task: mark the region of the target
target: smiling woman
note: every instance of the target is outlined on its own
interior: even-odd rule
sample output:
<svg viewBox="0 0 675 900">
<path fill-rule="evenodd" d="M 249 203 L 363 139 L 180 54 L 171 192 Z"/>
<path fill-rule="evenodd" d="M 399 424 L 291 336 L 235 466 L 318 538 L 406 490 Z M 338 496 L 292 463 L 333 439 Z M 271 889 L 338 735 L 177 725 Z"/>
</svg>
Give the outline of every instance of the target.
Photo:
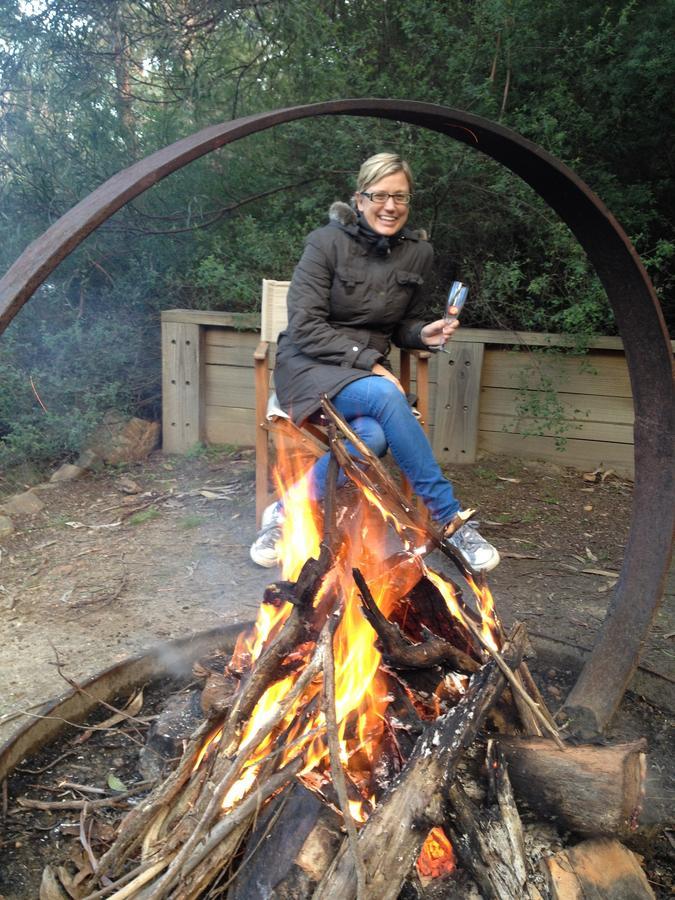
<svg viewBox="0 0 675 900">
<path fill-rule="evenodd" d="M 275 384 L 279 402 L 296 423 L 317 422 L 322 397 L 326 394 L 357 435 L 379 457 L 390 449 L 393 457 L 444 532 L 444 537 L 473 573 L 489 571 L 499 563 L 499 554 L 467 519 L 449 481 L 443 475 L 426 436 L 388 360 L 392 343 L 401 348 L 436 349 L 453 335 L 459 324 L 441 319 L 426 321 L 428 283 L 433 261 L 433 250 L 421 234 L 407 227 L 413 180 L 409 165 L 394 153 L 380 153 L 366 160 L 359 171 L 352 207 L 338 202 L 331 207 L 330 223 L 310 233 L 288 291 L 288 327 L 278 338 L 275 373 Z M 261 566 L 277 564 L 284 508 L 276 502 L 263 513 L 263 526 L 251 549 L 251 558 Z M 310 475 L 313 498 L 320 501 L 324 496 L 329 454 L 317 462 Z M 359 457 L 357 448 L 348 443 L 349 452 Z M 346 481 L 342 472 L 337 483 Z"/>
</svg>

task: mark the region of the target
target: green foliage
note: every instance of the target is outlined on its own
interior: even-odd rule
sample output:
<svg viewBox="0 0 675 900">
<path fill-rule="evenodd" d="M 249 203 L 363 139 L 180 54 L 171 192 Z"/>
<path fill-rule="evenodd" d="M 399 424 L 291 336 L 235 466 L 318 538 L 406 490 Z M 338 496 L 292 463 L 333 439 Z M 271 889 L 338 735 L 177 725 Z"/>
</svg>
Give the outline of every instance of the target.
<svg viewBox="0 0 675 900">
<path fill-rule="evenodd" d="M 0 6 L 0 266 L 3 270 L 56 219 L 112 175 L 137 160 L 212 123 L 287 105 L 350 96 L 398 97 L 464 108 L 519 131 L 575 169 L 606 202 L 640 250 L 672 325 L 673 310 L 664 303 L 675 287 L 672 229 L 675 183 L 667 139 L 672 119 L 671 75 L 675 65 L 672 1 L 651 0 L 578 0 L 543 4 L 538 0 L 360 0 L 270 0 L 264 3 L 183 0 L 178 4 L 124 0 L 9 0 Z M 242 140 L 196 161 L 154 186 L 105 223 L 62 263 L 0 341 L 0 466 L 31 458 L 63 457 L 76 451 L 90 428 L 109 406 L 157 415 L 159 394 L 159 312 L 168 307 L 252 311 L 258 308 L 261 277 L 289 278 L 307 232 L 323 223 L 332 200 L 349 198 L 360 161 L 377 150 L 394 148 L 412 161 L 417 183 L 412 223 L 429 231 L 436 251 L 432 312 L 439 311 L 448 281 L 461 275 L 473 288 L 462 323 L 475 326 L 574 333 L 582 344 L 594 333 L 616 330 L 601 284 L 568 229 L 523 181 L 467 143 L 396 122 L 355 117 L 328 117 L 298 121 Z M 30 385 L 31 377 L 48 411 L 43 412 Z"/>
<path fill-rule="evenodd" d="M 151 507 L 147 509 L 139 511 L 130 516 L 128 520 L 129 524 L 134 525 L 139 525 L 154 520 L 160 516 L 159 510 L 155 507 Z"/>
<path fill-rule="evenodd" d="M 561 367 L 555 365 L 557 359 L 571 356 L 579 358 L 579 371 L 587 371 L 587 363 L 583 356 L 579 357 L 579 347 L 567 352 L 559 348 L 541 348 L 530 352 L 531 362 L 519 369 L 515 397 L 516 416 L 513 425 L 509 430 L 525 436 L 550 436 L 554 438 L 554 444 L 557 450 L 563 451 L 566 447 L 570 433 L 582 427 L 570 416 L 570 412 L 562 403 L 558 390 L 564 383 Z M 575 408 L 572 415 L 577 416 L 583 411 Z"/>
<path fill-rule="evenodd" d="M 185 530 L 189 530 L 201 526 L 207 520 L 203 517 L 195 514 L 196 515 L 190 515 L 183 518 L 178 522 L 178 527 Z"/>
</svg>

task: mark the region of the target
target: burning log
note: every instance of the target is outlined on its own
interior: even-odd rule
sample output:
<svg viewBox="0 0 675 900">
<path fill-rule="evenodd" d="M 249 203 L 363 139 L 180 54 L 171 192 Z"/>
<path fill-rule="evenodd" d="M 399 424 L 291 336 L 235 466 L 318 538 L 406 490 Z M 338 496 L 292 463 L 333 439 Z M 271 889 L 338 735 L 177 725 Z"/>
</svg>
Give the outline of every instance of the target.
<svg viewBox="0 0 675 900">
<path fill-rule="evenodd" d="M 655 896 L 635 854 L 615 840 L 601 838 L 584 842 L 571 849 L 564 850 L 545 860 L 543 868 L 548 877 L 548 887 L 552 900 L 584 900 L 589 897 L 595 900 L 655 900 Z"/>
<path fill-rule="evenodd" d="M 644 793 L 646 772 L 646 744 L 644 740 L 611 746 L 582 745 L 568 746 L 562 752 L 549 739 L 509 737 L 499 737 L 499 747 L 508 763 L 511 780 L 519 797 L 544 818 L 554 818 L 566 827 L 583 835 L 628 835 L 635 831 Z"/>
<path fill-rule="evenodd" d="M 447 791 L 450 823 L 449 833 L 455 853 L 465 867 L 473 876 L 485 898 L 496 898 L 500 900 L 536 900 L 542 896 L 528 880 L 528 868 L 525 852 L 522 826 L 508 775 L 493 741 L 489 741 L 487 752 L 488 775 L 494 802 L 485 810 L 479 810 L 456 780 Z"/>
<path fill-rule="evenodd" d="M 223 736 L 223 745 L 229 747 L 242 723 L 248 718 L 268 685 L 278 676 L 279 669 L 283 661 L 311 631 L 312 613 L 312 605 L 324 577 L 332 564 L 332 554 L 326 545 L 322 545 L 318 560 L 313 558 L 307 561 L 301 572 L 296 586 L 294 607 L 277 638 L 261 654 L 239 694 L 230 714 Z"/>
<path fill-rule="evenodd" d="M 339 849 L 342 839 L 339 814 L 301 784 L 297 782 L 271 802 L 263 812 L 247 843 L 247 850 L 239 871 L 230 888 L 229 900 L 262 900 L 269 897 L 311 897 L 313 890 Z"/>
<path fill-rule="evenodd" d="M 457 706 L 431 724 L 416 746 L 402 774 L 379 804 L 360 832 L 358 843 L 366 871 L 367 900 L 395 900 L 408 872 L 418 856 L 427 833 L 432 826 L 441 824 L 443 819 L 443 804 L 439 788 L 451 780 L 462 754 L 475 737 L 486 715 L 505 687 L 505 679 L 497 664 L 493 660 L 473 676 L 469 689 Z M 356 876 L 353 859 L 345 843 L 331 868 L 321 881 L 314 895 L 314 900 L 331 900 L 336 897 L 346 900 L 356 897 Z M 518 665 L 522 654 L 525 635 L 522 626 L 517 626 L 505 648 L 506 658 L 511 665 Z"/>
<path fill-rule="evenodd" d="M 352 573 L 361 594 L 364 615 L 378 635 L 386 663 L 395 668 L 426 668 L 445 663 L 465 673 L 473 673 L 480 668 L 479 663 L 453 645 L 434 634 L 426 626 L 422 626 L 422 634 L 425 639 L 423 643 L 412 644 L 404 638 L 398 625 L 389 621 L 380 611 L 361 572 L 355 568 Z"/>
</svg>

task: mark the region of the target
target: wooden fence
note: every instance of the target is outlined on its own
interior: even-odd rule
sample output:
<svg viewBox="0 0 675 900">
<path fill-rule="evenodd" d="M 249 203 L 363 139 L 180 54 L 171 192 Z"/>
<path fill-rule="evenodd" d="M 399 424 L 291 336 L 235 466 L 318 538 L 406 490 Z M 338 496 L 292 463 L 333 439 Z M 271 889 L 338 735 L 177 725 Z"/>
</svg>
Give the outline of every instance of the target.
<svg viewBox="0 0 675 900">
<path fill-rule="evenodd" d="M 447 463 L 474 462 L 479 451 L 542 459 L 587 470 L 601 466 L 626 476 L 633 476 L 633 406 L 627 367 L 620 338 L 600 337 L 592 341 L 587 354 L 571 355 L 571 339 L 558 335 L 462 328 L 449 346 L 450 354 L 436 354 L 430 364 L 430 437 L 438 459 Z M 163 400 L 163 449 L 181 454 L 199 442 L 240 445 L 254 445 L 256 421 L 252 354 L 259 340 L 259 317 L 255 315 L 173 309 L 162 314 Z"/>
</svg>

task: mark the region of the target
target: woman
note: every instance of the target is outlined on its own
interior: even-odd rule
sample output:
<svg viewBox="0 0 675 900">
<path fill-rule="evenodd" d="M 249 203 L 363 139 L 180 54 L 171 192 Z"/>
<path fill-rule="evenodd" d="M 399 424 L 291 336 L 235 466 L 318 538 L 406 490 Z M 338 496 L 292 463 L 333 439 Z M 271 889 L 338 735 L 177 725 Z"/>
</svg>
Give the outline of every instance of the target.
<svg viewBox="0 0 675 900">
<path fill-rule="evenodd" d="M 473 571 L 488 571 L 499 563 L 499 554 L 470 523 L 460 526 L 460 504 L 436 462 L 430 446 L 387 359 L 392 342 L 404 348 L 433 349 L 443 345 L 459 325 L 441 320 L 425 322 L 426 288 L 432 269 L 433 249 L 419 234 L 407 227 L 413 183 L 409 165 L 394 153 L 380 153 L 368 159 L 360 168 L 352 207 L 336 202 L 329 211 L 330 223 L 310 233 L 288 291 L 288 326 L 278 339 L 274 382 L 279 402 L 297 424 L 317 416 L 324 393 L 363 441 L 380 457 L 389 449 L 417 493 L 446 532 L 447 538 Z M 251 548 L 251 558 L 260 565 L 271 566 L 278 562 L 277 546 L 284 510 L 278 502 L 265 509 L 260 533 Z M 328 464 L 328 454 L 315 464 L 312 474 L 314 499 L 322 499 Z"/>
</svg>

